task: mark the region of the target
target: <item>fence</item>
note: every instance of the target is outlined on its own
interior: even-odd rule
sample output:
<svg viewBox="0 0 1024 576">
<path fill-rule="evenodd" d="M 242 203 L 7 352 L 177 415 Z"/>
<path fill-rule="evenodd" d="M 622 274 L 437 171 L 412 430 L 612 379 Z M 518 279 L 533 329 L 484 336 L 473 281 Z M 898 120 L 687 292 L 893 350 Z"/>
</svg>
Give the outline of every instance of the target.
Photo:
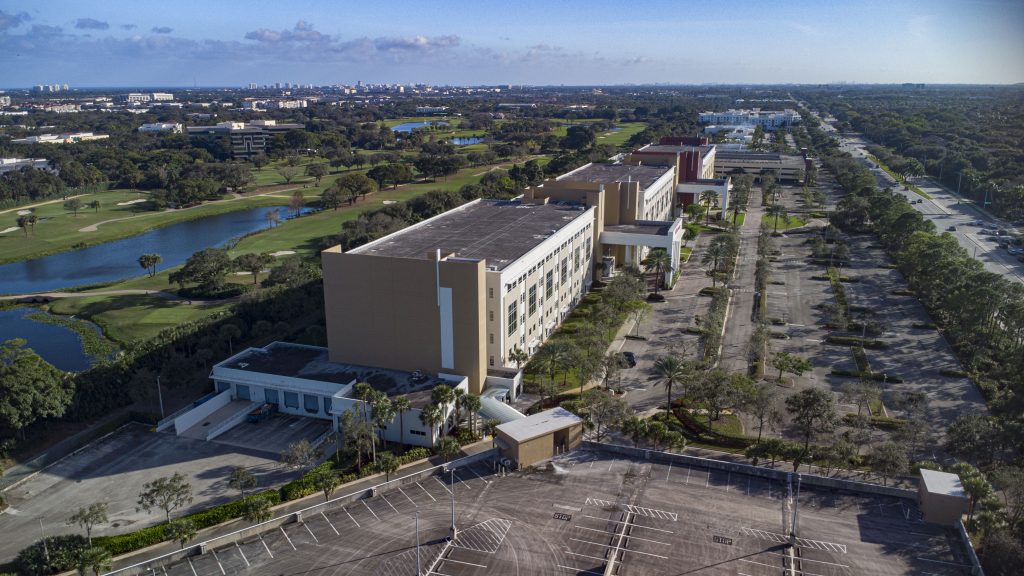
<svg viewBox="0 0 1024 576">
<path fill-rule="evenodd" d="M 984 573 L 965 527 L 962 521 L 957 522 L 958 533 L 962 542 L 966 549 L 971 563 L 971 576 L 984 576 Z"/>
<path fill-rule="evenodd" d="M 320 503 L 295 511 L 286 513 L 266 521 L 197 543 L 184 549 L 171 552 L 106 573 L 105 576 L 131 576 L 149 573 L 155 574 L 161 566 L 192 556 L 199 555 L 285 525 L 301 521 L 304 517 L 341 508 L 357 501 L 396 489 L 400 486 L 413 483 L 445 471 L 453 467 L 460 467 L 497 456 L 497 449 L 490 449 L 444 464 L 435 466 L 397 478 Z"/>
</svg>

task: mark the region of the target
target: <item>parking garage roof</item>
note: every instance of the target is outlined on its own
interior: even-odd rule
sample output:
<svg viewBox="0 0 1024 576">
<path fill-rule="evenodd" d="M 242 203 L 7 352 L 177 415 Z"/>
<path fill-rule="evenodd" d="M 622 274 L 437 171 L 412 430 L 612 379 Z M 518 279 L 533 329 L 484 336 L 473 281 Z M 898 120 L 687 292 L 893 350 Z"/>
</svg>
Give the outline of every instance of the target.
<svg viewBox="0 0 1024 576">
<path fill-rule="evenodd" d="M 532 204 L 515 201 L 483 200 L 467 204 L 353 250 L 348 253 L 407 258 L 427 258 L 430 253 L 439 249 L 443 255 L 453 254 L 456 258 L 486 261 L 488 267 L 500 270 L 519 259 L 551 235 L 587 212 L 588 208 L 576 203 L 551 202 L 547 204 Z"/>
<path fill-rule="evenodd" d="M 641 165 L 619 164 L 590 164 L 557 178 L 558 181 L 567 182 L 589 182 L 600 183 L 623 182 L 639 182 L 642 190 L 651 186 L 667 172 L 671 171 L 672 167 Z"/>
</svg>

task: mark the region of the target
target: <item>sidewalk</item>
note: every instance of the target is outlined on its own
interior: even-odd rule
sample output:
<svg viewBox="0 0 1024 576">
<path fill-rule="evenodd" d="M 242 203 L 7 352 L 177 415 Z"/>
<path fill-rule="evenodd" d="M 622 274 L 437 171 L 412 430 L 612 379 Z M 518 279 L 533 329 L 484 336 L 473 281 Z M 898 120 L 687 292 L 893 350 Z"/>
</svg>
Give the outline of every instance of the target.
<svg viewBox="0 0 1024 576">
<path fill-rule="evenodd" d="M 728 371 L 746 373 L 747 369 L 747 357 L 745 351 L 750 338 L 757 326 L 753 315 L 755 296 L 755 275 L 757 259 L 757 241 L 764 212 L 764 206 L 748 206 L 744 222 L 740 230 L 740 248 L 735 272 L 731 282 L 733 299 L 726 322 L 722 352 L 719 362 L 720 367 Z"/>
</svg>

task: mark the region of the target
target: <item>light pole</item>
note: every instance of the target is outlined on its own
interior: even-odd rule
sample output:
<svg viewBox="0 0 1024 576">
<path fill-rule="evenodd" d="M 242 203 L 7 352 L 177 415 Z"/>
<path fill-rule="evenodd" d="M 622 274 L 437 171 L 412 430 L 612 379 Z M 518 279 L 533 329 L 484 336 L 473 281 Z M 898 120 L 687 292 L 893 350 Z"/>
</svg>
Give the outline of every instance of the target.
<svg viewBox="0 0 1024 576">
<path fill-rule="evenodd" d="M 450 468 L 451 476 L 451 525 L 450 529 L 451 533 L 451 540 L 454 542 L 457 536 L 455 503 L 455 489 L 454 474 L 455 468 Z"/>
<path fill-rule="evenodd" d="M 415 516 L 416 545 L 416 576 L 422 576 L 421 565 L 420 548 L 420 544 L 419 525 L 418 518 L 419 514 L 417 509 Z"/>
<path fill-rule="evenodd" d="M 48 566 L 50 562 L 50 556 L 48 551 L 48 547 L 43 526 L 42 519 L 41 516 L 38 520 L 40 527 L 41 538 L 43 543 L 44 553 L 45 558 Z"/>
<path fill-rule="evenodd" d="M 792 541 L 795 543 L 798 537 L 798 526 L 799 518 L 798 514 L 799 508 L 799 500 L 802 476 L 803 475 L 797 472 L 797 486 L 796 497 L 794 501 L 793 522 L 792 530 L 793 529 Z"/>
<path fill-rule="evenodd" d="M 164 417 L 164 408 L 162 398 L 162 393 L 160 385 L 160 377 L 158 374 L 156 377 L 156 387 L 158 395 L 160 411 L 161 419 L 165 418 Z"/>
</svg>

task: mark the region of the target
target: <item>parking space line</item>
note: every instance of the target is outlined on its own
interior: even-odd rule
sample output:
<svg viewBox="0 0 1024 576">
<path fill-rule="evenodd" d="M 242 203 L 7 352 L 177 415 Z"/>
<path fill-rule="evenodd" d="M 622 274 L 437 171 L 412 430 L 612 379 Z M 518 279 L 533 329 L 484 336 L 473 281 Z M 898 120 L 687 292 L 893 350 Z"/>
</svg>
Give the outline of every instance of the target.
<svg viewBox="0 0 1024 576">
<path fill-rule="evenodd" d="M 629 522 L 622 521 L 608 520 L 605 518 L 596 517 L 587 515 L 583 515 L 583 517 L 588 518 L 604 521 L 617 524 L 628 524 L 631 526 L 647 529 L 670 534 L 674 534 L 674 532 L 669 530 L 662 529 Z"/>
<path fill-rule="evenodd" d="M 346 508 L 342 508 L 348 516 L 353 522 L 357 527 L 361 528 L 360 524 L 359 524 L 349 512 Z"/>
<path fill-rule="evenodd" d="M 472 487 L 464 481 L 463 481 L 456 471 L 453 475 L 456 479 L 468 489 L 471 489 Z"/>
<path fill-rule="evenodd" d="M 418 508 L 418 505 L 400 488 L 402 487 L 397 487 L 399 491 L 402 495 L 406 497 L 406 499 L 416 507 Z"/>
<path fill-rule="evenodd" d="M 215 550 L 212 550 L 212 555 L 217 563 L 220 570 L 223 576 L 226 576 L 226 572 L 223 567 L 217 555 Z"/>
<path fill-rule="evenodd" d="M 670 461 L 668 466 L 668 470 L 666 476 L 666 481 L 668 481 L 672 470 L 672 462 Z"/>
<path fill-rule="evenodd" d="M 730 487 L 731 481 L 731 471 L 727 472 L 727 477 L 726 492 L 728 492 Z"/>
<path fill-rule="evenodd" d="M 396 513 L 398 513 L 398 510 L 390 502 L 382 492 L 380 495 L 383 499 L 395 512 Z"/>
<path fill-rule="evenodd" d="M 290 538 L 284 530 L 283 527 L 279 527 L 279 528 L 281 532 L 285 537 L 288 542 L 293 549 L 293 550 L 297 550 L 294 544 L 291 540 Z"/>
<path fill-rule="evenodd" d="M 628 552 L 650 556 L 666 560 L 668 559 L 668 557 L 650 553 L 633 550 L 625 548 L 618 548 L 623 552 Z M 569 540 L 590 544 L 606 548 L 616 548 L 616 546 L 589 541 L 573 538 L 569 538 Z"/>
<path fill-rule="evenodd" d="M 650 539 L 631 535 L 627 537 L 632 540 L 639 540 L 653 543 L 663 545 L 672 545 L 668 543 Z M 577 528 L 607 534 L 608 531 L 591 528 L 581 526 L 577 526 Z"/>
<path fill-rule="evenodd" d="M 602 576 L 605 574 L 602 572 L 598 572 L 590 570 L 582 569 L 572 567 L 564 566 L 566 565 L 556 564 L 557 567 L 572 571 L 578 573 L 593 574 L 598 576 Z"/>
<path fill-rule="evenodd" d="M 302 524 L 313 538 L 316 543 L 320 543 L 318 539 L 309 527 L 304 521 Z"/>
<path fill-rule="evenodd" d="M 489 483 L 489 481 L 484 479 L 484 478 L 477 473 L 475 471 L 471 466 L 466 467 L 478 478 L 482 481 L 486 483 Z"/>
<path fill-rule="evenodd" d="M 244 553 L 244 552 L 240 547 L 237 541 L 235 543 L 236 548 L 242 557 L 245 562 L 247 567 L 250 567 L 251 565 L 248 560 Z"/>
<path fill-rule="evenodd" d="M 436 498 L 431 495 L 419 482 L 414 483 L 422 489 L 432 500 L 436 502 Z"/>
<path fill-rule="evenodd" d="M 274 556 L 266 543 L 263 538 L 262 535 L 258 535 L 259 540 L 260 540 L 271 559 L 274 559 Z"/>
<path fill-rule="evenodd" d="M 186 561 L 187 560 L 192 572 L 194 576 L 198 576 L 198 575 L 191 560 L 191 559 L 186 557 Z"/>
<path fill-rule="evenodd" d="M 688 480 L 690 475 L 691 469 L 691 468 L 689 464 L 687 467 L 687 475 L 684 484 L 688 485 Z"/>
<path fill-rule="evenodd" d="M 606 558 L 602 558 L 576 553 L 571 551 L 567 551 L 567 554 L 575 556 L 578 556 L 595 560 L 602 562 L 606 562 L 607 560 Z"/>
<path fill-rule="evenodd" d="M 336 534 L 340 536 L 340 534 L 336 527 L 333 524 L 326 516 L 323 512 L 322 510 L 320 513 L 321 515 L 329 525 Z"/>
<path fill-rule="evenodd" d="M 449 558 L 444 558 L 440 560 L 443 563 L 449 562 L 477 567 L 486 569 L 488 566 L 468 562 L 456 560 Z"/>
<path fill-rule="evenodd" d="M 367 505 L 365 500 L 359 500 L 364 506 L 368 511 L 370 511 L 373 516 L 379 521 L 380 519 L 371 508 Z"/>
<path fill-rule="evenodd" d="M 436 476 L 432 476 L 445 490 L 448 494 L 452 493 L 448 486 Z"/>
</svg>

